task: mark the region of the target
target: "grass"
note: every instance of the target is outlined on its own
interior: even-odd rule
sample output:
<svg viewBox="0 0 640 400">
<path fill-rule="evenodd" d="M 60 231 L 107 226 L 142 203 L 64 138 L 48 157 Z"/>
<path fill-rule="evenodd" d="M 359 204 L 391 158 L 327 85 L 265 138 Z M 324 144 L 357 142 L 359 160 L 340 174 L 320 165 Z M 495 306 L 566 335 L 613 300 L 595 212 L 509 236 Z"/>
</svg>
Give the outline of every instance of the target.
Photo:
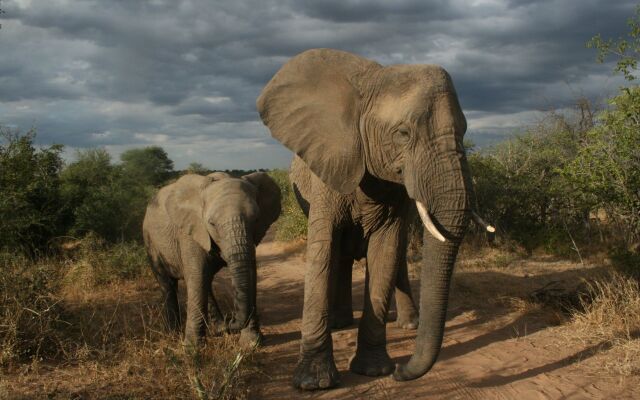
<svg viewBox="0 0 640 400">
<path fill-rule="evenodd" d="M 9 254 L 0 255 L 2 271 L 0 278 L 0 398 L 30 399 L 107 398 L 137 399 L 172 398 L 182 399 L 245 398 L 249 395 L 246 383 L 257 371 L 252 351 L 240 348 L 236 336 L 208 337 L 207 343 L 197 351 L 183 347 L 180 335 L 166 331 L 162 316 L 160 292 L 142 257 L 144 250 L 137 244 L 121 244 L 110 247 L 92 237 L 76 245 L 68 254 L 37 261 Z"/>
<path fill-rule="evenodd" d="M 614 272 L 605 277 L 588 283 L 588 296 L 583 298 L 581 310 L 574 311 L 569 328 L 568 338 L 580 340 L 590 344 L 598 344 L 603 351 L 610 351 L 617 354 L 605 361 L 605 367 L 613 375 L 640 375 L 640 286 L 637 278 Z"/>
<path fill-rule="evenodd" d="M 30 399 L 35 398 L 61 399 L 76 398 L 146 399 L 161 398 L 194 399 L 224 399 L 249 398 L 258 388 L 252 386 L 262 372 L 253 352 L 239 347 L 235 336 L 208 337 L 207 343 L 198 351 L 182 347 L 180 334 L 167 332 L 164 327 L 158 287 L 150 273 L 144 249 L 137 243 L 107 244 L 96 237 L 91 236 L 68 245 L 62 254 L 35 261 L 12 254 L 0 252 L 0 398 Z M 517 249 L 479 245 L 470 239 L 461 248 L 454 284 L 460 308 L 478 315 L 479 320 L 489 323 L 525 315 L 548 320 L 544 327 L 561 324 L 561 341 L 567 345 L 578 342 L 585 347 L 596 347 L 603 356 L 600 366 L 614 376 L 640 375 L 640 293 L 637 277 L 613 272 L 615 268 L 605 267 L 598 268 L 609 272 L 591 280 L 581 304 L 568 312 L 554 302 L 553 282 L 574 282 L 589 274 L 584 265 L 574 269 L 565 262 L 551 262 L 543 256 L 529 257 Z M 277 223 L 278 238 L 294 237 L 298 248 L 307 224 L 289 188 L 283 191 L 284 203 L 284 214 Z M 532 298 L 531 294 L 541 288 L 552 295 L 549 299 Z M 625 259 L 612 261 L 633 266 L 636 259 L 625 255 Z M 280 185 L 288 184 L 285 172 L 276 171 Z M 478 306 L 478 298 L 488 305 L 486 310 Z M 421 265 L 418 260 L 411 269 Z"/>
<path fill-rule="evenodd" d="M 2 272 L 0 279 L 0 365 L 7 365 L 16 360 L 26 360 L 37 359 L 43 356 L 55 356 L 58 351 L 58 337 L 50 334 L 59 328 L 62 323 L 62 309 L 59 298 L 54 294 L 57 288 L 59 270 L 56 265 L 48 261 L 43 261 L 32 264 L 27 258 L 8 254 L 0 254 L 0 261 Z"/>
</svg>

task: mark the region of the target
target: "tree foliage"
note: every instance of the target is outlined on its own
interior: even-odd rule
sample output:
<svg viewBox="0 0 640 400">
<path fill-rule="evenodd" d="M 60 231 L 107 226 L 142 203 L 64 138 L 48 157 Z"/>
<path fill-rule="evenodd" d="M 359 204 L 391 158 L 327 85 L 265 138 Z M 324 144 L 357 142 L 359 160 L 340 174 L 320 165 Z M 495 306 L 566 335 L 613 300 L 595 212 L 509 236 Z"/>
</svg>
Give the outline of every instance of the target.
<svg viewBox="0 0 640 400">
<path fill-rule="evenodd" d="M 67 206 L 67 217 L 70 235 L 81 236 L 92 232 L 109 241 L 140 239 L 140 229 L 147 203 L 155 191 L 155 187 L 163 183 L 163 179 L 171 173 L 173 164 L 162 148 L 150 148 L 129 150 L 123 154 L 124 162 L 120 165 L 113 165 L 109 154 L 103 149 L 88 149 L 77 152 L 77 160 L 69 165 L 62 173 L 62 187 Z"/>
<path fill-rule="evenodd" d="M 636 79 L 635 71 L 637 70 L 638 62 L 640 55 L 640 4 L 636 9 L 635 15 L 628 19 L 627 23 L 629 30 L 625 37 L 619 38 L 616 42 L 612 39 L 604 40 L 599 33 L 586 43 L 588 48 L 594 48 L 598 50 L 597 60 L 602 63 L 607 57 L 612 56 L 617 58 L 615 72 L 622 73 L 627 81 L 632 81 Z"/>
<path fill-rule="evenodd" d="M 173 175 L 173 163 L 162 148 L 156 147 L 129 150 L 123 154 L 123 163 L 119 165 L 113 164 L 110 156 L 105 149 L 85 149 L 77 152 L 75 161 L 65 167 L 61 155 L 63 145 L 38 148 L 34 146 L 35 130 L 24 133 L 0 126 L 0 250 L 10 250 L 32 255 L 48 246 L 53 238 L 61 236 L 83 237 L 88 234 L 94 234 L 110 242 L 141 239 L 141 226 L 148 201 L 160 185 Z"/>
<path fill-rule="evenodd" d="M 121 154 L 122 167 L 124 175 L 136 181 L 149 185 L 158 186 L 171 177 L 173 172 L 173 162 L 168 156 L 165 150 L 158 146 L 152 146 L 139 149 L 131 149 Z"/>
<path fill-rule="evenodd" d="M 187 173 L 202 175 L 207 175 L 210 171 L 206 168 L 200 163 L 196 162 L 191 162 L 193 163 L 190 163 L 186 170 L 186 174 Z"/>
<path fill-rule="evenodd" d="M 562 171 L 565 166 L 573 160 L 586 133 L 593 124 L 593 112 L 588 104 L 581 100 L 572 114 L 551 113 L 536 125 L 524 132 L 483 152 L 471 152 L 469 159 L 475 186 L 477 209 L 496 225 L 503 235 L 507 235 L 530 250 L 541 245 L 558 245 L 548 241 L 565 231 L 568 225 L 579 226 L 588 215 L 588 211 L 580 200 L 575 197 Z"/>
<path fill-rule="evenodd" d="M 34 147 L 35 131 L 31 130 L 25 134 L 0 126 L 0 248 L 18 248 L 27 253 L 32 253 L 45 247 L 49 239 L 62 232 L 59 225 L 61 204 L 62 205 L 59 187 L 59 174 L 63 164 L 61 156 L 62 146 L 56 145 L 40 148 Z"/>
<path fill-rule="evenodd" d="M 589 208 L 606 210 L 608 216 L 624 231 L 624 239 L 630 243 L 640 239 L 640 89 L 636 87 L 622 90 L 621 94 L 610 100 L 612 108 L 603 112 L 599 117 L 599 124 L 588 132 L 575 158 L 566 167 L 563 172 L 570 180 L 573 186 L 582 196 Z"/>
</svg>

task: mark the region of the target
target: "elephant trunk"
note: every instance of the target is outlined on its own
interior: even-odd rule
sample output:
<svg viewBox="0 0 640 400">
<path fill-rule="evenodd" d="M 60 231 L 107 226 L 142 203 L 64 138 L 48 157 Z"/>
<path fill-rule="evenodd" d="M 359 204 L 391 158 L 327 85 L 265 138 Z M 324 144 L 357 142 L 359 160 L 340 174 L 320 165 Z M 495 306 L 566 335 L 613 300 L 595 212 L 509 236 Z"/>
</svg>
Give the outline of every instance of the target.
<svg viewBox="0 0 640 400">
<path fill-rule="evenodd" d="M 450 241 L 443 243 L 425 232 L 425 241 L 423 249 L 424 257 L 421 274 L 420 303 L 420 311 L 419 326 L 416 339 L 416 350 L 407 364 L 397 366 L 394 376 L 396 380 L 403 381 L 416 379 L 428 372 L 434 364 L 439 354 L 443 339 L 450 283 L 458 247 L 458 243 Z"/>
<path fill-rule="evenodd" d="M 459 168 L 448 171 L 454 176 L 441 185 L 436 186 L 436 191 L 429 197 L 423 197 L 418 202 L 418 210 L 423 203 L 421 219 L 431 223 L 432 229 L 427 226 L 424 232 L 423 261 L 421 275 L 419 328 L 416 339 L 416 350 L 407 364 L 398 365 L 394 374 L 395 379 L 401 381 L 416 379 L 428 372 L 435 363 L 442 345 L 451 278 L 459 246 L 469 223 L 470 211 L 470 194 L 472 190 L 465 158 L 461 158 Z"/>
<path fill-rule="evenodd" d="M 256 271 L 256 266 L 255 245 L 250 234 L 249 228 L 242 218 L 236 217 L 224 225 L 225 230 L 227 237 L 227 245 L 223 252 L 226 261 L 230 270 L 235 291 L 234 305 L 235 309 L 234 321 L 232 323 L 234 329 L 242 329 L 248 327 L 258 328 L 258 324 L 256 304 L 256 286 L 257 282 Z"/>
</svg>

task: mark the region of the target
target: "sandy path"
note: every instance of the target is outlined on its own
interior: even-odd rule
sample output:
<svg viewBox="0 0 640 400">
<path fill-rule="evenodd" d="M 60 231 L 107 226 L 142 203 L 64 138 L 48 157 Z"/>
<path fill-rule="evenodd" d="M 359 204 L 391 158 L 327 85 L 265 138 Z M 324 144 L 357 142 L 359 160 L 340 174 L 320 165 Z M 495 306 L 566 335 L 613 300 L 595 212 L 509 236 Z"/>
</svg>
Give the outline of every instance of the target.
<svg viewBox="0 0 640 400">
<path fill-rule="evenodd" d="M 593 347 L 582 345 L 567 346 L 559 337 L 562 326 L 550 326 L 547 316 L 510 311 L 487 299 L 470 301 L 474 293 L 465 291 L 465 284 L 454 284 L 442 353 L 434 368 L 423 378 L 411 382 L 397 383 L 389 377 L 371 378 L 353 374 L 348 371 L 348 360 L 355 348 L 356 326 L 333 333 L 334 353 L 341 380 L 340 387 L 328 391 L 304 392 L 292 388 L 290 382 L 298 355 L 300 334 L 299 329 L 303 298 L 304 246 L 294 247 L 277 242 L 266 242 L 258 248 L 259 276 L 259 303 L 263 330 L 267 340 L 258 357 L 265 375 L 256 378 L 252 397 L 272 399 L 307 398 L 375 399 L 383 398 L 510 399 L 571 399 L 640 398 L 637 378 L 620 379 L 607 376 L 591 366 L 600 355 L 593 355 Z M 406 361 L 413 349 L 415 333 L 397 329 L 390 322 L 387 327 L 388 350 L 395 362 Z M 354 308 L 361 311 L 364 275 L 362 271 L 354 270 Z M 495 280 L 494 276 L 487 276 L 486 280 Z M 476 283 L 481 278 L 473 278 Z"/>
</svg>

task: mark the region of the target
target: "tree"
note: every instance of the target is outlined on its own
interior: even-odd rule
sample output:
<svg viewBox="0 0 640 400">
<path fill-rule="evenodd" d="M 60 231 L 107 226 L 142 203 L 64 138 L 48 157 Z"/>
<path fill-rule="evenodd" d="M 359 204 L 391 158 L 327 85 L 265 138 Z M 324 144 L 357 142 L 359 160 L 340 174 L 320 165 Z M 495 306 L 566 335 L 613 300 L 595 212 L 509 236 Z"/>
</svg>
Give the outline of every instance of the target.
<svg viewBox="0 0 640 400">
<path fill-rule="evenodd" d="M 195 162 L 191 162 L 193 163 L 190 163 L 186 170 L 187 173 L 203 175 L 205 175 L 209 172 L 207 168 L 205 168 L 201 163 Z"/>
<path fill-rule="evenodd" d="M 110 242 L 125 240 L 140 239 L 140 230 L 147 203 L 155 191 L 154 186 L 150 183 L 154 177 L 144 170 L 145 164 L 137 163 L 142 156 L 134 153 L 133 161 L 123 166 L 114 166 L 111 162 L 111 156 L 103 149 L 90 149 L 77 152 L 77 161 L 69 165 L 62 173 L 62 186 L 67 210 L 66 217 L 69 235 L 82 236 L 90 232 L 94 233 Z"/>
<path fill-rule="evenodd" d="M 640 87 L 622 89 L 621 94 L 610 100 L 612 108 L 599 115 L 599 124 L 589 131 L 575 159 L 564 169 L 564 173 L 572 180 L 577 192 L 585 194 L 591 201 L 592 209 L 603 208 L 618 225 L 629 245 L 640 238 Z"/>
<path fill-rule="evenodd" d="M 152 146 L 140 149 L 132 149 L 125 152 L 121 155 L 122 167 L 124 175 L 135 181 L 157 187 L 159 186 L 172 176 L 173 170 L 173 162 L 168 156 L 165 150 L 158 146 Z"/>
<path fill-rule="evenodd" d="M 59 174 L 63 164 L 61 154 L 64 146 L 56 144 L 49 147 L 35 148 L 34 142 L 36 134 L 34 130 L 22 134 L 16 130 L 0 127 L 0 248 L 18 250 L 31 254 L 46 247 L 49 239 L 61 233 L 60 212 L 62 204 L 59 188 Z"/>
<path fill-rule="evenodd" d="M 630 29 L 625 38 L 619 38 L 616 42 L 613 39 L 603 40 L 600 34 L 593 37 L 587 44 L 587 48 L 594 48 L 598 50 L 597 60 L 601 63 L 609 56 L 615 56 L 618 60 L 615 68 L 615 72 L 621 72 L 628 81 L 632 81 L 636 79 L 634 72 L 637 68 L 638 59 L 640 56 L 640 4 L 636 9 L 635 15 L 628 19 L 627 24 Z"/>
</svg>

